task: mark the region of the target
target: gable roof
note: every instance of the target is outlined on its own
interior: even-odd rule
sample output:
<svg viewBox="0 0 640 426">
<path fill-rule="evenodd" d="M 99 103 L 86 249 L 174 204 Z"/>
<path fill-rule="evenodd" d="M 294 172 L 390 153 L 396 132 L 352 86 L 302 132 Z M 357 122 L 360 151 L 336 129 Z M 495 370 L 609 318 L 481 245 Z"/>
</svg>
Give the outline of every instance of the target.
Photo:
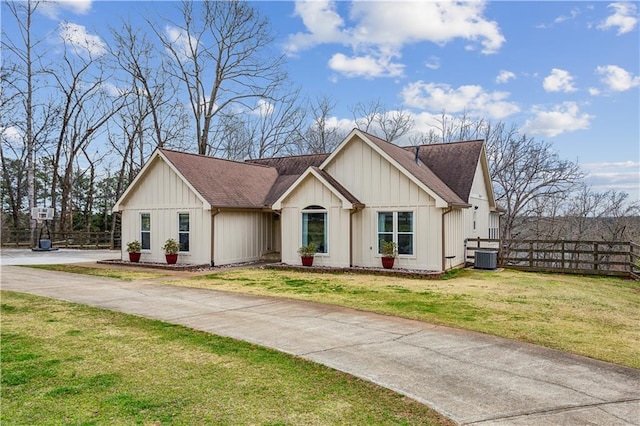
<svg viewBox="0 0 640 426">
<path fill-rule="evenodd" d="M 158 150 L 162 154 L 212 207 L 239 208 L 263 208 L 268 194 L 279 175 L 274 168 L 256 164 L 244 163 L 200 155 L 185 153 L 163 149 Z"/>
<path fill-rule="evenodd" d="M 364 204 L 362 203 L 352 194 L 331 176 L 326 172 L 315 166 L 311 166 L 292 183 L 274 202 L 272 207 L 276 210 L 280 210 L 282 201 L 290 195 L 308 176 L 312 175 L 339 198 L 342 202 L 342 207 L 346 209 L 363 208 Z"/>
<path fill-rule="evenodd" d="M 419 160 L 427 166 L 450 188 L 465 202 L 469 202 L 470 193 L 478 163 L 484 144 L 483 140 L 423 145 L 407 147 L 402 148 L 411 154 L 415 158 L 417 148 Z"/>
<path fill-rule="evenodd" d="M 330 154 L 311 154 L 309 155 L 304 155 L 285 157 L 256 159 L 246 160 L 246 163 L 258 164 L 265 166 L 274 167 L 277 171 L 279 175 L 265 199 L 265 205 L 270 206 L 276 202 L 285 191 L 290 188 L 297 179 L 310 167 L 318 167 Z"/>
<path fill-rule="evenodd" d="M 372 135 L 357 129 L 353 129 L 351 133 L 325 161 L 320 167 L 324 169 L 344 146 L 356 135 L 394 165 L 410 179 L 436 199 L 436 206 L 441 207 L 453 206 L 456 207 L 469 207 L 468 203 L 460 197 L 450 188 L 426 165 L 421 160 L 416 161 L 415 156 L 403 148 Z"/>
</svg>

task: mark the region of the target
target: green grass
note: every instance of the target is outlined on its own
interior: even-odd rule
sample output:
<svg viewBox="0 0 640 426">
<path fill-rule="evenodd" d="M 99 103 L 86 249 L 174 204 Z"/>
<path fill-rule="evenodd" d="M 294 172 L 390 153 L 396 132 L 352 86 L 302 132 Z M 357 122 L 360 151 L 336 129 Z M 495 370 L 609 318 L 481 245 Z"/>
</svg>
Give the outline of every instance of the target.
<svg viewBox="0 0 640 426">
<path fill-rule="evenodd" d="M 118 279 L 128 281 L 144 279 L 152 279 L 166 276 L 166 274 L 160 273 L 141 271 L 136 271 L 119 268 L 105 268 L 81 266 L 65 264 L 52 264 L 48 265 L 29 265 L 30 268 L 64 272 L 88 275 Z"/>
<path fill-rule="evenodd" d="M 464 270 L 449 274 L 442 280 L 422 280 L 351 274 L 319 274 L 285 271 L 250 269 L 242 269 L 170 282 L 173 284 L 291 298 L 333 304 L 472 330 L 538 344 L 640 369 L 640 286 L 637 282 L 616 278 L 530 273 L 506 270 L 500 272 Z"/>
<path fill-rule="evenodd" d="M 24 294 L 3 291 L 1 305 L 2 325 L 0 343 L 2 373 L 0 387 L 1 406 L 0 421 L 1 425 L 124 425 L 205 424 L 228 425 L 248 424 L 265 425 L 323 425 L 346 424 L 445 425 L 450 423 L 419 403 L 372 384 L 316 364 L 260 347 L 157 321 Z"/>
</svg>

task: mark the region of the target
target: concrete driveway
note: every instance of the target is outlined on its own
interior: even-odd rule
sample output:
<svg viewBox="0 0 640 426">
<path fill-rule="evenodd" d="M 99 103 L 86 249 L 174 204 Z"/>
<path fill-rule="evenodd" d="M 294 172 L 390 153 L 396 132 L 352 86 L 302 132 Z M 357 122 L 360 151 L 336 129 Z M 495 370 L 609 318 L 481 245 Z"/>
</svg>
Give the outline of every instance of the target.
<svg viewBox="0 0 640 426">
<path fill-rule="evenodd" d="M 64 249 L 49 251 L 33 251 L 29 249 L 19 249 L 3 248 L 0 252 L 0 266 L 15 265 L 59 264 L 90 262 L 101 260 L 118 259 L 121 255 L 120 250 L 86 250 Z"/>
<path fill-rule="evenodd" d="M 60 299 L 161 320 L 266 346 L 329 366 L 404 394 L 433 408 L 463 425 L 640 425 L 640 371 L 540 347 L 482 334 L 320 304 L 181 287 L 151 282 L 130 282 L 8 266 L 2 268 L 1 286 L 3 290 L 12 290 Z"/>
</svg>

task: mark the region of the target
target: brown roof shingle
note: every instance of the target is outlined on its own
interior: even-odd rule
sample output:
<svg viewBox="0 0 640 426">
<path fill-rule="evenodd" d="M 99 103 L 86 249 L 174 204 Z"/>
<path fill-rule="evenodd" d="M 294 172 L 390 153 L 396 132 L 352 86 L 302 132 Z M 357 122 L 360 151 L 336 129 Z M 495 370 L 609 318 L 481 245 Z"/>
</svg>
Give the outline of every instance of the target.
<svg viewBox="0 0 640 426">
<path fill-rule="evenodd" d="M 267 195 L 265 200 L 265 204 L 271 206 L 296 180 L 300 176 L 310 167 L 318 167 L 330 154 L 311 154 L 309 155 L 303 155 L 287 157 L 269 158 L 246 160 L 246 163 L 256 164 L 275 168 L 279 174 L 273 186 Z"/>
<path fill-rule="evenodd" d="M 425 145 L 403 148 L 415 156 L 415 150 L 418 149 L 418 156 L 421 162 L 428 166 L 436 175 L 464 201 L 468 202 L 472 184 L 479 159 L 484 144 L 482 140 L 469 141 Z"/>
<path fill-rule="evenodd" d="M 365 133 L 368 139 L 381 149 L 390 157 L 396 161 L 404 168 L 426 186 L 432 190 L 445 201 L 450 205 L 461 206 L 467 205 L 466 201 L 460 197 L 429 167 L 419 159 L 416 162 L 415 155 L 405 149 L 394 144 L 390 143 L 372 135 Z"/>
<path fill-rule="evenodd" d="M 179 152 L 163 149 L 158 150 L 171 162 L 182 175 L 211 206 L 215 207 L 238 208 L 265 208 L 267 196 L 276 181 L 278 174 L 275 168 L 254 164 L 237 162 L 199 155 Z"/>
</svg>

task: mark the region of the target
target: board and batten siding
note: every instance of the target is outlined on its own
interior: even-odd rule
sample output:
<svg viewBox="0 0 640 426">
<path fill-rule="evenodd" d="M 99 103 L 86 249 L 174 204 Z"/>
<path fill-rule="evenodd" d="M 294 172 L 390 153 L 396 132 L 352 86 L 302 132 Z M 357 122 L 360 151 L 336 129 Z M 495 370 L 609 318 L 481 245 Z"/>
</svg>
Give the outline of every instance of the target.
<svg viewBox="0 0 640 426">
<path fill-rule="evenodd" d="M 464 221 L 466 234 L 464 238 L 489 238 L 489 229 L 491 225 L 490 220 L 490 208 L 488 192 L 485 182 L 481 162 L 478 162 L 475 173 L 469 197 L 469 202 L 472 206 L 464 211 L 465 216 Z M 475 230 L 473 227 L 474 217 L 476 222 Z"/>
<path fill-rule="evenodd" d="M 122 239 L 123 243 L 122 260 L 129 260 L 125 245 L 132 240 L 141 240 L 140 217 L 141 213 L 149 213 L 151 220 L 150 250 L 142 250 L 141 262 L 165 262 L 164 253 L 161 247 L 168 238 L 178 239 L 178 213 L 188 213 L 190 220 L 190 252 L 179 252 L 178 263 L 205 264 L 210 263 L 210 246 L 208 238 L 202 238 L 202 235 L 210 235 L 211 229 L 210 211 L 204 210 L 202 200 L 184 182 L 161 158 L 157 157 L 148 169 L 145 178 L 141 180 L 123 203 L 122 216 Z"/>
<path fill-rule="evenodd" d="M 310 175 L 283 201 L 281 212 L 282 242 L 282 262 L 293 265 L 301 265 L 301 260 L 297 252 L 302 243 L 302 210 L 309 206 L 316 205 L 323 207 L 327 212 L 327 228 L 328 233 L 327 240 L 328 252 L 324 254 L 319 253 L 315 255 L 314 266 L 348 267 L 350 254 L 349 239 L 349 230 L 350 210 L 342 208 L 342 201 L 328 188 L 314 176 Z"/>
<path fill-rule="evenodd" d="M 466 262 L 466 255 L 465 240 L 468 236 L 465 230 L 465 218 L 466 212 L 470 209 L 454 209 L 444 216 L 445 250 L 444 257 L 456 256 L 450 259 L 445 259 L 445 269 L 463 264 Z"/>
<path fill-rule="evenodd" d="M 214 262 L 215 266 L 259 260 L 263 254 L 279 250 L 279 240 L 275 235 L 273 214 L 259 211 L 222 211 L 213 216 L 214 226 L 213 240 Z"/>
<path fill-rule="evenodd" d="M 378 233 L 377 214 L 381 211 L 412 211 L 414 215 L 414 255 L 398 256 L 394 267 L 400 268 L 430 270 L 440 270 L 442 261 L 441 232 L 441 217 L 442 209 L 435 207 L 435 200 L 371 147 L 358 138 L 354 138 L 324 169 L 346 188 L 367 207 L 353 214 L 352 222 L 353 232 L 352 251 L 352 262 L 354 266 L 371 267 L 381 267 L 381 261 L 377 251 L 378 244 L 377 237 Z"/>
</svg>

